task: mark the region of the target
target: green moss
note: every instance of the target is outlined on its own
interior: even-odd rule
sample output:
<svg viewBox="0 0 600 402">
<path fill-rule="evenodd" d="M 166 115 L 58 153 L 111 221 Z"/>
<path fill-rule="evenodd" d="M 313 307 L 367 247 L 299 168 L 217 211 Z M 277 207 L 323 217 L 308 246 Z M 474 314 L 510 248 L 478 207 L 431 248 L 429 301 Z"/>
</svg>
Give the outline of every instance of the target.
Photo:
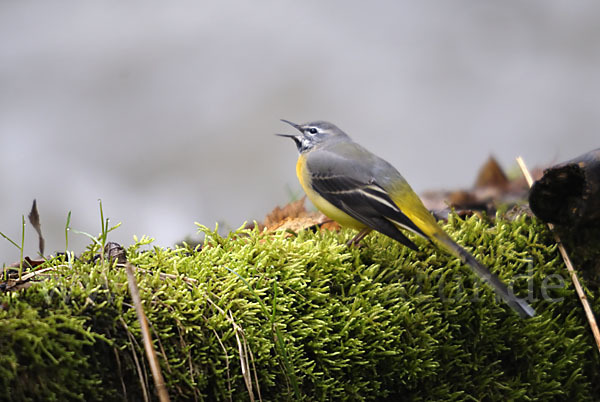
<svg viewBox="0 0 600 402">
<path fill-rule="evenodd" d="M 416 237 L 419 251 L 414 252 L 381 235 L 368 235 L 362 248 L 349 248 L 344 245 L 354 232 L 302 232 L 295 236 L 240 230 L 225 238 L 205 228 L 206 239 L 201 252 L 184 248 L 143 250 L 144 240 L 128 248 L 128 260 L 145 271 L 136 274 L 169 392 L 174 399 L 225 400 L 247 400 L 249 395 L 242 374 L 239 345 L 246 339 L 252 379 L 257 376 L 263 400 L 387 399 L 392 400 L 536 399 L 553 400 L 590 400 L 600 392 L 599 360 L 583 313 L 550 236 L 543 225 L 523 215 L 512 222 L 499 219 L 493 224 L 474 217 L 464 221 L 452 216 L 445 229 L 508 283 L 514 278 L 515 292 L 525 297 L 529 288 L 539 316 L 523 321 L 455 259 Z M 12 399 L 141 399 L 142 385 L 154 392 L 141 341 L 140 328 L 128 294 L 126 275 L 122 269 L 84 262 L 92 256 L 84 255 L 69 268 L 60 257 L 48 263 L 56 265 L 55 275 L 20 292 L 0 294 L 0 383 Z M 175 275 L 176 279 L 160 277 L 159 273 Z M 298 385 L 298 396 L 293 389 L 294 380 Z M 254 382 L 253 394 L 259 396 Z"/>
</svg>

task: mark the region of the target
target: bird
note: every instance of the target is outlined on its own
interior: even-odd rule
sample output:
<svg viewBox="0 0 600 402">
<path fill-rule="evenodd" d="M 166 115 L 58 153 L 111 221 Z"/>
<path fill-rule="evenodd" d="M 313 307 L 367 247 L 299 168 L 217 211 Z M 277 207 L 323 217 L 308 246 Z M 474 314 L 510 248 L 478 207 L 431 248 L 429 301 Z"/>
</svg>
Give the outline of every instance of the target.
<svg viewBox="0 0 600 402">
<path fill-rule="evenodd" d="M 280 119 L 300 132 L 296 134 L 275 134 L 293 140 L 299 152 L 296 168 L 297 177 L 308 198 L 322 213 L 342 226 L 359 230 L 358 234 L 347 243 L 355 246 L 373 230 L 381 233 L 412 249 L 418 248 L 402 231 L 406 230 L 420 236 L 457 257 L 474 271 L 484 282 L 488 283 L 498 296 L 502 299 L 523 318 L 534 317 L 536 312 L 525 300 L 517 298 L 500 279 L 451 238 L 441 227 L 405 179 L 394 166 L 355 142 L 343 131 L 333 124 L 325 121 L 316 121 L 302 124 Z"/>
</svg>

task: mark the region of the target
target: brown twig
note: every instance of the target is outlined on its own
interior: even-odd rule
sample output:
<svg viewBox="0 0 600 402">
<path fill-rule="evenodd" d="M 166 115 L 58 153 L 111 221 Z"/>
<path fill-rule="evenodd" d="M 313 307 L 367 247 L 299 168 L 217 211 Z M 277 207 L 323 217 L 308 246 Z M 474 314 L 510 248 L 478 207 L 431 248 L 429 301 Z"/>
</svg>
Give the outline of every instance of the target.
<svg viewBox="0 0 600 402">
<path fill-rule="evenodd" d="M 594 315 L 588 300 L 582 287 L 579 281 L 575 270 L 563 244 L 558 235 L 554 230 L 554 225 L 550 223 L 546 224 L 552 232 L 555 240 L 557 242 L 560 253 L 564 261 L 584 310 L 595 340 L 599 353 L 600 351 L 600 332 Z M 533 179 L 522 157 L 517 157 L 517 162 L 530 188 L 533 184 Z"/>
<path fill-rule="evenodd" d="M 127 262 L 125 266 L 128 279 L 129 287 L 132 299 L 140 324 L 145 351 L 150 364 L 152 374 L 159 399 L 162 402 L 170 401 L 170 400 L 160 368 L 155 349 L 154 349 L 147 319 L 142 306 L 138 288 L 134 273 L 134 269 L 133 265 Z"/>
</svg>

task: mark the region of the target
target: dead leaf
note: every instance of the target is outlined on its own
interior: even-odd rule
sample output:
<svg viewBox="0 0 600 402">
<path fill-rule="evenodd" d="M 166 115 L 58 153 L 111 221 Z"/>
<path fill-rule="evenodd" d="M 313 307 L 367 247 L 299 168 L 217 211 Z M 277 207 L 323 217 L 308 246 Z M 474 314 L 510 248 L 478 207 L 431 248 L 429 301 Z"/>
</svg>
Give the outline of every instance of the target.
<svg viewBox="0 0 600 402">
<path fill-rule="evenodd" d="M 497 161 L 493 156 L 490 156 L 487 161 L 480 169 L 475 184 L 475 188 L 489 187 L 493 187 L 503 189 L 507 188 L 509 184 L 509 180 Z"/>
<path fill-rule="evenodd" d="M 26 268 L 34 268 L 40 265 L 46 261 L 45 259 L 38 259 L 34 260 L 29 257 L 30 256 L 25 256 L 23 260 L 23 267 Z M 9 267 L 15 268 L 19 268 L 21 264 L 19 261 L 18 261 L 9 265 Z"/>
<path fill-rule="evenodd" d="M 269 230 L 273 230 L 273 228 L 279 226 L 284 219 L 293 218 L 297 218 L 302 216 L 307 213 L 304 204 L 306 196 L 298 200 L 289 203 L 283 207 L 276 206 L 265 218 L 263 223 L 265 227 Z"/>
<path fill-rule="evenodd" d="M 36 199 L 34 199 L 32 207 L 30 212 L 28 218 L 31 224 L 36 231 L 38 235 L 39 241 L 39 249 L 40 255 L 44 255 L 45 241 L 44 237 L 43 237 L 41 229 L 41 225 L 39 213 L 37 207 Z"/>
<path fill-rule="evenodd" d="M 331 230 L 335 230 L 339 229 L 339 225 L 331 220 L 321 213 L 315 212 L 307 211 L 304 205 L 306 197 L 290 203 L 282 207 L 277 207 L 267 215 L 264 221 L 264 225 L 269 231 L 282 230 L 287 230 L 295 232 L 317 226 Z"/>
</svg>

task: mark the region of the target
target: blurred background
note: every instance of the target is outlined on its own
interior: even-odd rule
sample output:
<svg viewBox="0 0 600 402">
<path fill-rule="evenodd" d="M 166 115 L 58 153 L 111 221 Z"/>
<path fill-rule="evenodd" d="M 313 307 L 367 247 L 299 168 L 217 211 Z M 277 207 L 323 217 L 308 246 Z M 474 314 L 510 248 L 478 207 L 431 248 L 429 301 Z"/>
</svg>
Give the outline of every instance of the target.
<svg viewBox="0 0 600 402">
<path fill-rule="evenodd" d="M 216 2 L 0 2 L 0 231 L 20 243 L 21 216 L 28 213 L 36 197 L 48 253 L 64 250 L 64 229 L 68 212 L 72 210 L 71 227 L 95 235 L 100 232 L 99 199 L 112 224 L 123 223 L 109 238 L 128 246 L 134 234 L 154 236 L 157 245 L 168 246 L 196 232 L 194 221 L 213 227 L 219 221 L 224 228 L 237 228 L 247 220 L 262 220 L 271 209 L 303 194 L 295 177 L 296 148 L 291 141 L 273 136 L 277 132 L 293 132 L 279 118 L 300 122 L 322 119 L 335 123 L 355 139 L 396 166 L 416 190 L 470 188 L 482 163 L 492 154 L 509 170 L 517 155 L 523 155 L 530 167 L 565 160 L 600 146 L 600 2 L 547 0 L 512 1 L 328 1 Z M 19 249 L 0 237 L 0 264 L 19 260 Z M 37 254 L 37 236 L 29 224 L 26 229 L 25 256 Z M 89 242 L 86 237 L 71 233 L 69 248 L 79 254 Z"/>
</svg>

